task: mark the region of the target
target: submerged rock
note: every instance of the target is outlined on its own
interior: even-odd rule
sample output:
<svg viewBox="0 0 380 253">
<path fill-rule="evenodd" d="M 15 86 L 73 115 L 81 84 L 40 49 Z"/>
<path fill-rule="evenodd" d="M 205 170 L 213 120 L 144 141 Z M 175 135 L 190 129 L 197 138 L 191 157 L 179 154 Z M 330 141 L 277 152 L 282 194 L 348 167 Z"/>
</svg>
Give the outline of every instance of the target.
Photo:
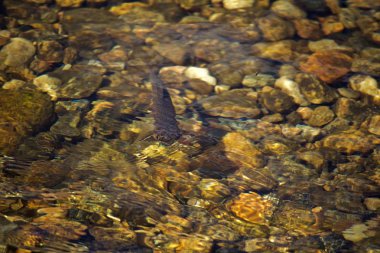
<svg viewBox="0 0 380 253">
<path fill-rule="evenodd" d="M 53 105 L 47 95 L 34 91 L 26 91 L 0 90 L 0 151 L 6 154 L 12 153 L 24 137 L 42 130 L 43 128 L 48 126 L 52 119 L 54 114 Z"/>
<path fill-rule="evenodd" d="M 249 89 L 234 89 L 236 90 L 226 91 L 221 94 L 213 96 L 203 99 L 199 101 L 200 105 L 204 108 L 204 112 L 209 115 L 214 116 L 228 117 L 235 118 L 243 118 L 241 117 L 255 118 L 260 115 L 261 111 L 257 106 L 256 99 L 257 101 L 256 93 Z"/>
<path fill-rule="evenodd" d="M 36 49 L 33 44 L 32 42 L 23 38 L 12 38 L 10 42 L 1 49 L 0 54 L 0 59 L 2 63 L 3 64 L 7 66 L 16 67 L 21 66 L 27 63 L 34 55 L 36 51 Z"/>
<path fill-rule="evenodd" d="M 350 70 L 353 59 L 348 55 L 344 53 L 338 51 L 332 50 L 325 50 L 323 51 L 318 51 L 312 55 L 308 58 L 307 62 L 301 64 L 301 69 L 306 72 L 315 74 L 323 81 L 330 83 L 343 76 L 349 72 Z"/>
</svg>

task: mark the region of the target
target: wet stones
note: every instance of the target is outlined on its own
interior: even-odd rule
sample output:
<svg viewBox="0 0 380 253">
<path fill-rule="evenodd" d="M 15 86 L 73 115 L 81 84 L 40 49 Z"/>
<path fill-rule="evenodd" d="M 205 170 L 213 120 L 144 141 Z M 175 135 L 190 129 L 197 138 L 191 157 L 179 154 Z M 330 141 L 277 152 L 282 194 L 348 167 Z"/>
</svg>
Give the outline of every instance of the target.
<svg viewBox="0 0 380 253">
<path fill-rule="evenodd" d="M 226 205 L 229 210 L 236 216 L 246 221 L 253 223 L 264 224 L 268 224 L 268 219 L 272 216 L 275 205 L 269 200 L 265 199 L 255 192 L 249 193 L 242 193 L 235 198 L 229 201 Z"/>
<path fill-rule="evenodd" d="M 0 90 L 0 118 L 2 123 L 0 125 L 0 150 L 6 154 L 12 153 L 22 139 L 28 135 L 39 131 L 50 123 L 53 117 L 53 105 L 47 95 L 34 91 L 22 91 Z"/>
<path fill-rule="evenodd" d="M 323 81 L 330 83 L 334 82 L 337 79 L 347 74 L 350 70 L 353 59 L 348 55 L 344 53 L 338 51 L 332 50 L 326 50 L 324 51 L 319 51 L 310 56 L 306 62 L 301 64 L 301 69 L 306 72 L 315 74 Z"/>
<path fill-rule="evenodd" d="M 261 18 L 258 19 L 258 26 L 262 33 L 263 33 L 263 37 L 268 41 L 279 41 L 290 37 L 294 35 L 295 31 L 295 30 L 292 23 L 285 20 L 277 16 L 273 15 L 269 15 L 269 16 Z"/>
<path fill-rule="evenodd" d="M 329 135 L 322 140 L 321 143 L 323 147 L 328 148 L 344 153 L 348 154 L 352 154 L 356 152 L 362 153 L 366 153 L 371 151 L 379 141 L 379 140 L 362 132 L 356 131 L 354 132 L 343 132 Z"/>
<path fill-rule="evenodd" d="M 88 97 L 92 94 L 99 88 L 102 81 L 102 75 L 105 71 L 105 69 L 101 67 L 88 65 L 74 65 L 72 68 L 68 69 L 61 68 L 51 72 L 47 75 L 40 76 L 34 79 L 33 84 L 36 85 L 39 90 L 46 92 L 51 96 L 53 100 L 60 98 L 70 98 L 75 99 Z"/>
<path fill-rule="evenodd" d="M 279 16 L 288 19 L 301 19 L 306 17 L 306 13 L 301 9 L 290 1 L 283 0 L 279 0 L 274 2 L 271 6 L 271 11 L 278 15 Z"/>
<path fill-rule="evenodd" d="M 306 121 L 308 125 L 316 127 L 320 127 L 327 124 L 333 120 L 335 116 L 334 112 L 328 107 L 326 106 L 318 106 L 320 107 L 315 108 L 308 119 Z"/>
<path fill-rule="evenodd" d="M 223 7 L 226 9 L 231 10 L 243 8 L 247 8 L 252 7 L 255 0 L 223 0 Z"/>
<path fill-rule="evenodd" d="M 260 115 L 261 111 L 257 106 L 256 99 L 256 93 L 249 89 L 234 89 L 236 90 L 226 91 L 221 94 L 213 96 L 203 99 L 199 102 L 203 108 L 205 113 L 212 116 L 216 116 L 236 118 L 246 117 L 251 118 L 255 118 Z"/>
<path fill-rule="evenodd" d="M 252 53 L 256 56 L 269 59 L 272 60 L 284 62 L 289 62 L 293 61 L 297 58 L 298 54 L 295 50 L 296 46 L 295 42 L 291 40 L 281 40 L 283 41 L 264 43 L 266 42 L 262 42 L 254 44 L 251 49 L 252 49 Z"/>
<path fill-rule="evenodd" d="M 28 40 L 21 38 L 12 38 L 10 42 L 1 49 L 0 54 L 0 58 L 2 63 L 6 66 L 14 67 L 18 67 L 23 65 L 27 63 L 34 55 L 36 51 L 36 49 L 32 43 Z"/>
<path fill-rule="evenodd" d="M 326 85 L 313 76 L 311 75 L 305 74 L 301 73 L 303 74 L 297 74 L 296 76 L 296 80 L 295 80 L 298 84 L 301 92 L 302 94 L 310 103 L 315 104 L 329 103 L 333 101 L 337 96 L 336 91 Z"/>
<path fill-rule="evenodd" d="M 294 105 L 294 103 L 292 97 L 291 97 L 285 93 L 277 89 L 274 89 L 270 87 L 264 87 L 260 93 L 260 100 L 262 105 L 269 110 L 273 112 L 277 112 L 279 113 L 289 111 Z"/>
<path fill-rule="evenodd" d="M 370 122 L 368 127 L 368 131 L 373 134 L 380 136 L 380 115 L 375 115 L 371 117 Z"/>
</svg>

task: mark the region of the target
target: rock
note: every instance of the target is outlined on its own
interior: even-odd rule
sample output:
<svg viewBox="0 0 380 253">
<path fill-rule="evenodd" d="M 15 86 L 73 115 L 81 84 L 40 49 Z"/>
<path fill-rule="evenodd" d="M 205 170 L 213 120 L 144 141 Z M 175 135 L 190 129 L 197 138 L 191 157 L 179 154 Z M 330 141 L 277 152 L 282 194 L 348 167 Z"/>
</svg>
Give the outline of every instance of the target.
<svg viewBox="0 0 380 253">
<path fill-rule="evenodd" d="M 6 30 L 0 30 L 0 46 L 2 46 L 6 45 L 9 41 L 11 37 L 11 35 L 10 31 Z"/>
<path fill-rule="evenodd" d="M 310 56 L 306 62 L 301 64 L 301 69 L 306 72 L 315 74 L 322 80 L 328 83 L 332 83 L 332 82 L 348 73 L 350 70 L 353 59 L 348 55 L 339 51 L 335 50 L 326 50 L 322 51 L 318 51 Z"/>
<path fill-rule="evenodd" d="M 16 79 L 13 79 L 3 84 L 2 89 L 15 90 L 17 90 L 23 87 L 26 83 L 25 81 Z"/>
<path fill-rule="evenodd" d="M 209 74 L 209 70 L 206 68 L 192 67 L 188 67 L 184 72 L 185 76 L 189 79 L 197 79 L 201 80 L 210 85 L 214 86 L 217 84 L 216 80 L 217 79 Z"/>
<path fill-rule="evenodd" d="M 62 62 L 63 60 L 64 53 L 62 45 L 60 44 L 56 41 L 51 40 L 49 41 L 43 41 L 38 43 L 37 46 L 37 53 L 38 59 L 45 61 L 47 61 L 53 63 Z"/>
<path fill-rule="evenodd" d="M 288 19 L 301 19 L 306 17 L 306 13 L 301 9 L 297 6 L 292 3 L 292 2 L 285 0 L 277 0 L 272 4 L 271 9 L 272 12 L 281 17 Z"/>
<path fill-rule="evenodd" d="M 53 105 L 47 95 L 35 91 L 11 90 L 0 89 L 0 117 L 1 121 L 0 128 L 0 149 L 3 153 L 8 154 L 12 153 L 23 138 L 29 135 L 37 132 L 48 126 L 50 124 L 53 117 Z"/>
<path fill-rule="evenodd" d="M 351 8 L 341 8 L 341 10 L 338 15 L 339 19 L 339 21 L 343 24 L 346 29 L 352 29 L 357 27 L 357 26 L 356 22 L 359 15 L 360 15 L 357 9 Z"/>
<path fill-rule="evenodd" d="M 238 165 L 247 167 L 251 169 L 256 168 L 261 168 L 265 163 L 264 158 L 262 153 L 250 140 L 240 133 L 236 132 L 230 132 L 223 137 L 222 142 L 226 156 L 229 160 Z"/>
<path fill-rule="evenodd" d="M 380 64 L 379 60 L 374 60 L 370 58 L 360 57 L 355 57 L 352 63 L 351 71 L 356 72 L 377 76 L 380 75 Z"/>
<path fill-rule="evenodd" d="M 376 211 L 380 209 L 380 198 L 366 198 L 364 201 L 364 203 L 368 210 Z"/>
<path fill-rule="evenodd" d="M 226 205 L 227 207 L 235 216 L 252 223 L 265 224 L 269 224 L 269 220 L 272 215 L 276 205 L 269 200 L 262 197 L 258 194 L 254 192 L 248 193 L 242 193 L 235 198 L 229 201 Z"/>
<path fill-rule="evenodd" d="M 310 118 L 307 119 L 307 124 L 311 126 L 320 127 L 325 125 L 329 123 L 334 119 L 335 115 L 334 113 L 329 107 L 325 106 L 319 106 L 314 109 L 310 117 Z"/>
<path fill-rule="evenodd" d="M 360 93 L 349 88 L 338 88 L 337 90 L 340 96 L 342 96 L 346 98 L 357 99 L 360 97 Z"/>
<path fill-rule="evenodd" d="M 355 8 L 361 8 L 370 9 L 380 7 L 380 3 L 376 0 L 350 0 L 349 2 L 349 6 Z"/>
<path fill-rule="evenodd" d="M 362 132 L 357 131 L 355 132 L 347 132 L 332 134 L 324 138 L 321 142 L 323 147 L 332 149 L 342 153 L 351 154 L 356 153 L 354 152 L 365 153 L 370 152 L 375 146 L 378 141 L 372 136 L 368 136 L 368 135 Z"/>
<path fill-rule="evenodd" d="M 209 0 L 179 0 L 179 3 L 181 7 L 187 10 L 190 10 L 200 8 L 205 5 L 209 4 Z"/>
<path fill-rule="evenodd" d="M 27 63 L 34 55 L 36 51 L 36 50 L 33 44 L 28 40 L 21 38 L 12 38 L 10 42 L 1 49 L 0 54 L 0 59 L 2 63 L 3 64 L 7 66 L 16 67 L 21 66 Z"/>
<path fill-rule="evenodd" d="M 243 78 L 243 74 L 232 67 L 226 64 L 218 63 L 220 64 L 211 65 L 210 67 L 210 71 L 214 74 L 212 75 L 216 76 L 219 81 L 219 83 L 223 85 L 227 85 L 231 87 L 236 87 L 240 86 Z"/>
<path fill-rule="evenodd" d="M 123 70 L 125 67 L 125 62 L 126 62 L 128 58 L 127 53 L 125 49 L 119 46 L 114 46 L 111 51 L 100 54 L 98 57 L 105 65 L 106 68 L 114 70 Z"/>
<path fill-rule="evenodd" d="M 255 0 L 223 0 L 223 7 L 226 9 L 230 10 L 244 8 L 248 8 L 252 7 Z"/>
<path fill-rule="evenodd" d="M 232 54 L 234 58 L 241 54 L 242 51 L 240 43 L 232 43 L 222 39 L 205 39 L 198 42 L 194 45 L 194 55 L 198 58 L 204 60 L 208 62 L 215 62 L 220 61 L 225 58 L 227 58 Z"/>
<path fill-rule="evenodd" d="M 370 76 L 364 75 L 356 75 L 351 77 L 350 76 L 349 83 L 350 88 L 361 93 L 362 94 L 367 96 L 372 97 L 376 104 L 380 104 L 380 89 L 378 88 L 378 84 L 376 80 Z"/>
<path fill-rule="evenodd" d="M 327 50 L 335 50 L 348 51 L 353 51 L 353 49 L 349 47 L 338 45 L 334 40 L 330 39 L 320 39 L 322 40 L 314 41 L 309 41 L 308 43 L 308 47 L 311 51 L 315 53 L 315 52 Z"/>
<path fill-rule="evenodd" d="M 321 82 L 317 79 L 311 75 L 305 74 L 301 73 L 303 74 L 297 74 L 296 76 L 296 80 L 294 80 L 298 83 L 301 93 L 310 103 L 315 104 L 329 103 L 333 101 L 337 96 L 336 92 L 333 89 Z"/>
<path fill-rule="evenodd" d="M 261 111 L 257 106 L 256 99 L 256 94 L 249 89 L 233 89 L 235 90 L 226 91 L 218 95 L 213 96 L 203 99 L 199 101 L 200 105 L 204 108 L 204 112 L 209 115 L 214 116 L 237 118 L 247 117 L 248 118 L 255 118 L 260 115 Z"/>
<path fill-rule="evenodd" d="M 375 115 L 371 117 L 370 122 L 368 127 L 368 131 L 373 134 L 380 135 L 380 115 Z"/>
<path fill-rule="evenodd" d="M 337 16 L 327 16 L 329 17 L 321 18 L 320 18 L 322 26 L 322 30 L 325 35 L 330 35 L 330 34 L 342 32 L 344 30 L 344 26 L 339 20 Z"/>
<path fill-rule="evenodd" d="M 314 40 L 319 39 L 323 36 L 320 25 L 317 21 L 304 18 L 301 19 L 297 19 L 293 21 L 295 26 L 296 31 L 298 36 L 302 37 L 301 38 Z"/>
<path fill-rule="evenodd" d="M 335 106 L 335 112 L 338 117 L 349 120 L 353 121 L 356 120 L 362 121 L 364 119 L 361 117 L 365 117 L 365 114 L 362 112 L 366 110 L 365 109 L 362 104 L 352 99 L 346 98 L 339 98 L 336 103 Z"/>
<path fill-rule="evenodd" d="M 288 38 L 292 37 L 295 33 L 295 30 L 292 23 L 274 15 L 271 15 L 264 17 L 257 20 L 259 28 L 263 34 L 264 39 L 268 41 L 279 41 Z"/>
<path fill-rule="evenodd" d="M 244 86 L 252 88 L 258 88 L 266 86 L 273 86 L 275 79 L 272 75 L 267 74 L 263 74 L 259 73 L 260 74 L 256 74 L 246 75 L 243 80 L 242 83 Z"/>
<path fill-rule="evenodd" d="M 145 3 L 137 2 L 129 2 L 127 3 L 123 3 L 119 5 L 112 6 L 110 9 L 110 12 L 118 16 L 126 14 L 132 10 L 136 8 L 145 8 L 149 7 L 149 5 Z"/>
<path fill-rule="evenodd" d="M 79 7 L 83 4 L 85 0 L 56 0 L 56 4 L 61 7 Z"/>
<path fill-rule="evenodd" d="M 102 81 L 102 76 L 105 72 L 105 69 L 100 67 L 88 65 L 74 65 L 72 68 L 67 70 L 63 69 L 58 69 L 52 72 L 47 75 L 40 76 L 34 79 L 33 84 L 37 86 L 39 90 L 46 92 L 51 96 L 53 100 L 60 98 L 68 98 L 75 99 L 84 98 L 89 96 L 95 92 L 100 86 Z"/>
<path fill-rule="evenodd" d="M 270 87 L 266 86 L 267 87 L 264 87 L 260 93 L 260 101 L 263 106 L 269 110 L 273 112 L 280 113 L 289 111 L 295 104 L 294 103 L 292 97 L 291 97 L 285 93 L 277 89 L 274 89 Z"/>
<path fill-rule="evenodd" d="M 161 55 L 177 65 L 184 65 L 188 57 L 188 49 L 184 44 L 176 43 L 162 43 L 160 44 L 154 45 L 152 48 L 156 51 Z"/>
<path fill-rule="evenodd" d="M 269 42 L 255 43 L 252 47 L 252 53 L 256 56 L 269 59 L 272 60 L 284 62 L 293 62 L 297 57 L 297 52 L 295 52 L 295 49 L 296 45 L 294 41 L 288 40 L 282 40 L 284 41 L 273 42 Z"/>
<path fill-rule="evenodd" d="M 276 87 L 280 89 L 288 95 L 292 97 L 294 102 L 299 105 L 304 106 L 306 106 L 310 104 L 301 93 L 299 87 L 299 85 L 297 83 L 290 79 L 285 76 L 282 77 L 276 80 L 275 84 L 275 88 Z"/>
</svg>

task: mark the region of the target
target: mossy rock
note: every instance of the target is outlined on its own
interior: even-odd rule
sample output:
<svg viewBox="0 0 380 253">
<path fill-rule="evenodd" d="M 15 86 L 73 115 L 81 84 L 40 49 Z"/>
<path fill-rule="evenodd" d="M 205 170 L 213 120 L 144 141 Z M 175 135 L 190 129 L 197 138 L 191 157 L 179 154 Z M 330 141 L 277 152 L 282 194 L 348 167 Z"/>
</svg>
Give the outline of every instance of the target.
<svg viewBox="0 0 380 253">
<path fill-rule="evenodd" d="M 24 91 L 0 90 L 0 152 L 9 155 L 15 150 L 22 139 L 27 136 L 36 133 L 49 125 L 53 119 L 54 111 L 53 105 L 48 95 L 34 91 Z"/>
</svg>

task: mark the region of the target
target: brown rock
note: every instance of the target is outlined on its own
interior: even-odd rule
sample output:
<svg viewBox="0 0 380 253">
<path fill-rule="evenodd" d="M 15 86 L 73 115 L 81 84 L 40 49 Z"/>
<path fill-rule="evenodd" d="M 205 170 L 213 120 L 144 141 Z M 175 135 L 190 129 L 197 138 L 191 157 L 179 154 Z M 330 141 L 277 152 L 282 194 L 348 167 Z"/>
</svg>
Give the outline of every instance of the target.
<svg viewBox="0 0 380 253">
<path fill-rule="evenodd" d="M 296 75 L 296 81 L 299 85 L 300 90 L 303 95 L 310 103 L 317 104 L 328 103 L 333 101 L 337 96 L 336 92 L 331 88 L 318 80 L 318 79 L 311 75 L 301 73 Z"/>
<path fill-rule="evenodd" d="M 162 43 L 153 46 L 153 49 L 158 52 L 158 53 L 172 62 L 178 65 L 184 65 L 188 55 L 188 51 L 187 47 L 183 44 L 177 43 Z"/>
<path fill-rule="evenodd" d="M 352 154 L 356 152 L 365 153 L 370 152 L 375 146 L 378 141 L 374 138 L 365 133 L 358 131 L 353 132 L 343 132 L 335 134 L 332 134 L 324 138 L 321 143 L 323 147 L 328 148 L 344 153 L 348 154 Z"/>
<path fill-rule="evenodd" d="M 305 19 L 300 19 L 294 20 L 295 30 L 296 28 L 297 35 L 305 39 L 310 39 L 314 40 L 319 39 L 323 36 L 319 23 L 317 21 L 304 18 Z"/>
<path fill-rule="evenodd" d="M 306 13 L 301 9 L 290 1 L 282 0 L 278 0 L 273 3 L 271 7 L 271 11 L 281 17 L 288 19 L 297 19 L 304 18 L 306 17 Z"/>
<path fill-rule="evenodd" d="M 80 7 L 84 1 L 85 0 L 56 0 L 56 4 L 61 7 Z"/>
<path fill-rule="evenodd" d="M 277 41 L 292 37 L 294 35 L 295 31 L 295 30 L 292 23 L 274 15 L 271 15 L 258 19 L 258 24 L 259 28 L 263 34 L 263 36 L 266 40 L 271 41 Z"/>
<path fill-rule="evenodd" d="M 37 44 L 37 55 L 40 60 L 51 62 L 60 62 L 63 60 L 63 56 L 64 54 L 62 45 L 55 41 L 42 41 Z"/>
<path fill-rule="evenodd" d="M 249 118 L 255 118 L 260 115 L 261 111 L 257 106 L 255 93 L 250 89 L 235 89 L 233 90 L 224 92 L 221 94 L 209 97 L 204 99 L 199 102 L 204 109 L 205 113 L 212 116 L 216 116 L 238 118 L 246 117 Z"/>
<path fill-rule="evenodd" d="M 352 99 L 346 98 L 339 98 L 336 103 L 335 106 L 335 112 L 338 117 L 349 120 L 353 120 L 363 115 L 365 117 L 362 113 L 364 109 L 362 105 L 358 102 Z"/>
<path fill-rule="evenodd" d="M 376 115 L 372 117 L 369 124 L 368 131 L 371 133 L 378 135 L 380 135 L 380 115 Z"/>
<path fill-rule="evenodd" d="M 368 210 L 376 211 L 380 209 L 380 198 L 366 198 L 364 201 L 364 203 Z"/>
<path fill-rule="evenodd" d="M 315 108 L 311 116 L 307 121 L 307 125 L 308 123 L 311 127 L 312 126 L 320 127 L 327 124 L 333 120 L 335 116 L 333 111 L 327 106 L 320 106 L 316 108 Z"/>
<path fill-rule="evenodd" d="M 325 35 L 329 35 L 331 34 L 340 32 L 344 30 L 344 26 L 339 20 L 337 16 L 329 16 L 325 18 L 320 18 L 322 25 L 322 30 Z"/>
<path fill-rule="evenodd" d="M 311 55 L 306 62 L 301 64 L 301 69 L 306 72 L 315 74 L 322 80 L 328 83 L 332 83 L 332 82 L 348 73 L 350 70 L 353 59 L 348 55 L 337 50 L 327 50 L 325 51 L 319 51 Z"/>
<path fill-rule="evenodd" d="M 257 168 L 261 168 L 264 164 L 264 160 L 262 152 L 253 144 L 250 140 L 240 133 L 236 132 L 227 133 L 223 138 L 222 142 L 224 147 L 225 154 L 228 159 L 238 165 L 247 167 L 252 168 L 252 167 Z"/>
<path fill-rule="evenodd" d="M 269 42 L 257 43 L 253 45 L 251 49 L 252 49 L 253 54 L 260 57 L 278 61 L 285 62 L 290 62 L 294 61 L 297 57 L 297 52 L 295 52 L 296 43 L 294 41 L 290 40 L 282 40 L 284 41 L 273 42 Z"/>
<path fill-rule="evenodd" d="M 273 112 L 277 112 L 279 113 L 289 111 L 295 104 L 290 96 L 280 90 L 271 88 L 272 87 L 267 86 L 262 89 L 262 91 L 260 94 L 261 99 L 260 100 L 264 107 Z"/>
</svg>

